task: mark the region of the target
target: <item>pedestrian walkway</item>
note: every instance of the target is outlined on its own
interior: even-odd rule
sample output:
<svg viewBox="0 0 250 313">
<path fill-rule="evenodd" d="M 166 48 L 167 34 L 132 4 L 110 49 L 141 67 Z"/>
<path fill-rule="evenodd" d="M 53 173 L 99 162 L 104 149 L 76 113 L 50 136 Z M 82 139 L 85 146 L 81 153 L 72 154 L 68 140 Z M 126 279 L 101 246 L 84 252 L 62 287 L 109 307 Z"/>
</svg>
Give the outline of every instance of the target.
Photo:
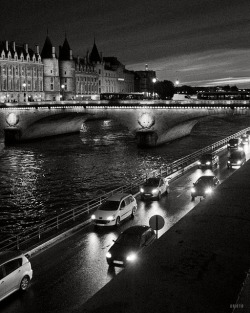
<svg viewBox="0 0 250 313">
<path fill-rule="evenodd" d="M 248 162 L 227 180 L 218 186 L 213 196 L 201 202 L 143 253 L 137 264 L 126 268 L 95 295 L 85 303 L 81 309 L 73 312 L 118 313 L 199 313 L 250 312 L 250 279 L 246 279 L 250 264 L 250 162 Z"/>
</svg>

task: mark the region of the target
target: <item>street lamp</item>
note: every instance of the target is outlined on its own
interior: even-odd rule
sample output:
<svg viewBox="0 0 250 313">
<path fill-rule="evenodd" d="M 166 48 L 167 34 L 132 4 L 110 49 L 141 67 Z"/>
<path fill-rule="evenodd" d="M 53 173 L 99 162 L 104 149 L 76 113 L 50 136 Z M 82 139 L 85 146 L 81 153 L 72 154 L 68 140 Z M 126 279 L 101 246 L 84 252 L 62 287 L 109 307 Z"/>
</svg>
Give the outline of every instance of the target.
<svg viewBox="0 0 250 313">
<path fill-rule="evenodd" d="M 62 98 L 61 96 L 63 102 L 64 98 L 64 94 L 65 86 L 63 83 L 61 86 L 62 94 Z"/>
<path fill-rule="evenodd" d="M 152 79 L 153 85 L 153 100 L 155 98 L 154 87 L 155 82 L 156 84 L 157 79 L 155 77 Z"/>
<path fill-rule="evenodd" d="M 23 83 L 22 86 L 23 86 L 23 90 L 26 91 L 26 83 Z M 24 102 L 26 102 L 26 92 L 24 92 Z"/>
</svg>

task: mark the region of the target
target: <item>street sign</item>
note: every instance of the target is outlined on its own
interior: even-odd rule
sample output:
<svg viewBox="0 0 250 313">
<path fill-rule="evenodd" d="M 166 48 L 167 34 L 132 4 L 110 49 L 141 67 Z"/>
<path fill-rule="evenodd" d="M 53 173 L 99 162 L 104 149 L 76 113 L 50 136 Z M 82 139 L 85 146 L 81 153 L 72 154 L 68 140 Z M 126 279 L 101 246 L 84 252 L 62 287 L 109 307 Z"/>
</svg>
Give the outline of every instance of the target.
<svg viewBox="0 0 250 313">
<path fill-rule="evenodd" d="M 149 224 L 151 228 L 157 231 L 158 230 L 162 229 L 164 226 L 165 222 L 163 217 L 159 215 L 155 215 L 151 217 L 149 221 Z"/>
</svg>

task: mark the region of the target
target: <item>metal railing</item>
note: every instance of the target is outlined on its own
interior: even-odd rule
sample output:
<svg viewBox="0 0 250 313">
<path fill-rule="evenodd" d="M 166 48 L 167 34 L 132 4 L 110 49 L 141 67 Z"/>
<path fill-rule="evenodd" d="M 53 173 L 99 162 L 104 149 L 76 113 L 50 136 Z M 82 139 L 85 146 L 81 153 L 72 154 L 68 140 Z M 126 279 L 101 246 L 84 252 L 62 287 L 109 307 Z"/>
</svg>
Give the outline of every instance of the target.
<svg viewBox="0 0 250 313">
<path fill-rule="evenodd" d="M 115 193 L 122 192 L 128 192 L 133 194 L 137 194 L 139 190 L 139 186 L 146 180 L 147 176 L 160 176 L 167 177 L 179 171 L 181 176 L 186 167 L 196 162 L 201 155 L 207 152 L 215 153 L 224 149 L 226 144 L 230 139 L 241 136 L 244 133 L 250 129 L 250 127 L 247 128 L 199 150 L 171 163 L 166 165 L 164 169 L 162 168 L 152 171 L 148 175 L 144 174 L 139 178 L 134 180 L 129 184 L 122 186 L 104 194 L 99 197 L 81 205 L 57 215 L 51 218 L 46 220 L 42 223 L 21 232 L 17 234 L 13 234 L 0 242 L 0 251 L 18 249 L 26 250 L 27 249 L 38 245 L 49 240 L 63 232 L 89 219 L 89 214 L 99 206 L 103 201 Z"/>
</svg>

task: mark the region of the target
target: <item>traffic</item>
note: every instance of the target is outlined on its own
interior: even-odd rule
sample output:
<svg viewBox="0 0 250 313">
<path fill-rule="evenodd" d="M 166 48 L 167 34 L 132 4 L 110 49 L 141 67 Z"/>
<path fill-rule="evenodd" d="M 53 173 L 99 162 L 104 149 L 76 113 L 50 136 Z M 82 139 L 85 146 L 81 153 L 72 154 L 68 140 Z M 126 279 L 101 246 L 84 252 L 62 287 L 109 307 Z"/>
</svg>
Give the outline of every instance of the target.
<svg viewBox="0 0 250 313">
<path fill-rule="evenodd" d="M 21 298 L 19 293 L 15 292 L 8 296 L 8 283 L 16 279 L 21 289 L 27 290 L 27 286 L 21 288 L 20 277 L 15 277 L 18 267 L 7 275 L 4 270 L 10 260 L 3 261 L 0 265 L 1 273 L 0 282 L 2 297 L 2 312 L 39 312 L 39 305 L 47 312 L 68 312 L 72 307 L 77 308 L 81 305 L 121 271 L 123 267 L 140 261 L 144 252 L 148 251 L 157 239 L 155 232 L 149 225 L 149 218 L 157 214 L 163 216 L 166 225 L 159 231 L 159 237 L 163 234 L 191 210 L 201 201 L 207 197 L 212 197 L 217 191 L 218 186 L 249 159 L 249 145 L 240 138 L 238 144 L 231 146 L 217 154 L 213 154 L 211 161 L 205 161 L 205 167 L 200 168 L 199 159 L 196 165 L 179 178 L 170 182 L 166 177 L 150 177 L 141 187 L 137 198 L 130 194 L 115 194 L 101 204 L 97 211 L 92 214 L 92 223 L 84 227 L 71 236 L 31 258 L 30 274 L 29 279 L 30 287 Z M 231 156 L 237 152 L 244 152 L 245 157 L 244 162 L 228 165 Z"/>
</svg>

